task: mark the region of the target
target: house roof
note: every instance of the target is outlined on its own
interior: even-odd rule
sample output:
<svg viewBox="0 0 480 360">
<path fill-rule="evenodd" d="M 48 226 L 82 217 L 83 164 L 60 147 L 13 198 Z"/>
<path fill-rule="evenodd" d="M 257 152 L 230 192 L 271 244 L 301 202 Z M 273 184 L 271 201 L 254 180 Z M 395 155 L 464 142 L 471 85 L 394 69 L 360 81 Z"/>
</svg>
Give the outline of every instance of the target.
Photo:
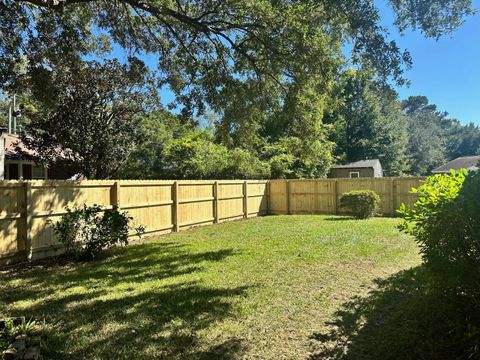
<svg viewBox="0 0 480 360">
<path fill-rule="evenodd" d="M 335 165 L 331 167 L 332 169 L 345 168 L 374 168 L 380 165 L 381 165 L 379 159 L 370 159 L 368 160 L 362 160 L 342 165 Z"/>
<path fill-rule="evenodd" d="M 478 164 L 480 161 L 480 155 L 478 156 L 470 156 L 460 157 L 450 161 L 443 165 L 436 168 L 432 170 L 432 173 L 448 173 L 451 169 L 456 170 L 460 170 L 458 169 L 464 168 L 470 171 L 479 170 Z"/>
<path fill-rule="evenodd" d="M 5 158 L 8 160 L 18 160 L 25 159 L 29 155 L 33 156 L 37 153 L 27 148 L 20 140 L 19 136 L 15 134 L 4 133 L 3 136 L 5 139 Z"/>
</svg>

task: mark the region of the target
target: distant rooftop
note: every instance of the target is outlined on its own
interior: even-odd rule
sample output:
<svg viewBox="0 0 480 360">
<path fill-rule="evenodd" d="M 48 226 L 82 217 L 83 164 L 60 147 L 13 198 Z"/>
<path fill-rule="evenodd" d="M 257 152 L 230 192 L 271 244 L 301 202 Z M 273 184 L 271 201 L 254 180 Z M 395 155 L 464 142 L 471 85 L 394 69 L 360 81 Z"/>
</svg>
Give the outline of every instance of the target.
<svg viewBox="0 0 480 360">
<path fill-rule="evenodd" d="M 330 168 L 334 169 L 339 168 L 373 168 L 379 165 L 380 165 L 380 163 L 379 159 L 371 159 L 367 160 L 362 160 L 342 165 L 335 165 Z"/>
<path fill-rule="evenodd" d="M 2 135 L 5 139 L 5 155 L 6 159 L 11 160 L 17 160 L 24 159 L 26 155 L 32 156 L 37 154 L 33 151 L 28 149 L 20 140 L 19 136 L 15 134 L 5 133 Z"/>
<path fill-rule="evenodd" d="M 460 157 L 450 161 L 443 165 L 436 168 L 432 170 L 432 173 L 448 173 L 451 169 L 456 170 L 460 170 L 458 169 L 464 168 L 470 171 L 474 171 L 479 169 L 478 164 L 480 161 L 480 155 L 478 156 L 472 156 Z"/>
</svg>

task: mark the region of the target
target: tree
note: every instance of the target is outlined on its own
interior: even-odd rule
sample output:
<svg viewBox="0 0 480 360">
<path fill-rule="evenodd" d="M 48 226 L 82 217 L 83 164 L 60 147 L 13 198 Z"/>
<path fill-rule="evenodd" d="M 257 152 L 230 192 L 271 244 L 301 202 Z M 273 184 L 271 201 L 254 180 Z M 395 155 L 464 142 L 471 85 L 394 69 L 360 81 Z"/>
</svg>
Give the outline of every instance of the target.
<svg viewBox="0 0 480 360">
<path fill-rule="evenodd" d="M 428 99 L 423 96 L 412 96 L 402 102 L 402 107 L 405 113 L 408 117 L 409 125 L 409 155 L 411 159 L 411 172 L 415 175 L 428 175 L 432 169 L 444 163 L 447 158 L 445 149 L 446 141 L 444 129 L 443 127 L 446 122 L 446 113 L 442 113 L 438 111 L 435 105 L 429 103 Z"/>
<path fill-rule="evenodd" d="M 166 147 L 176 138 L 182 137 L 194 130 L 191 125 L 181 122 L 179 118 L 165 110 L 157 110 L 146 114 L 142 118 L 139 125 L 142 141 L 137 144 L 115 177 L 133 179 L 170 179 L 174 177 L 171 173 L 172 166 L 167 161 L 164 154 Z"/>
<path fill-rule="evenodd" d="M 392 176 L 404 174 L 408 169 L 407 146 L 407 121 L 402 113 L 397 94 L 388 87 L 375 83 L 371 78 L 369 73 L 350 70 L 345 73 L 341 88 L 342 103 L 337 111 L 328 117 L 328 122 L 332 123 L 334 127 L 332 138 L 336 144 L 335 155 L 341 160 L 348 162 L 376 158 L 380 159 L 386 175 Z"/>
<path fill-rule="evenodd" d="M 116 177 L 151 179 L 203 179 L 226 178 L 268 178 L 270 174 L 268 163 L 261 162 L 255 154 L 239 148 L 228 149 L 225 145 L 215 142 L 213 132 L 209 129 L 200 129 L 191 123 L 186 123 L 178 116 L 163 110 L 149 113 L 141 122 L 142 142 L 138 144 L 118 173 Z"/>
<path fill-rule="evenodd" d="M 30 121 L 22 135 L 22 140 L 28 148 L 36 151 L 38 161 L 46 164 L 61 163 L 73 171 L 81 173 L 90 179 L 103 179 L 112 177 L 132 150 L 133 146 L 140 140 L 139 120 L 146 109 L 153 105 L 148 100 L 154 95 L 146 93 L 147 77 L 145 66 L 135 61 L 125 66 L 114 60 L 108 60 L 102 63 L 95 61 L 79 64 L 73 68 L 57 68 L 44 76 L 44 88 L 33 88 L 32 91 L 37 94 L 38 111 L 29 114 Z"/>
<path fill-rule="evenodd" d="M 480 129 L 477 125 L 470 123 L 466 125 L 462 125 L 458 120 L 452 120 L 446 134 L 446 150 L 448 158 L 452 159 L 463 156 L 468 156 L 477 155 L 480 148 Z"/>
<path fill-rule="evenodd" d="M 412 170 L 414 174 L 421 175 L 428 175 L 433 168 L 440 165 L 446 161 L 463 156 L 469 156 L 477 154 L 480 144 L 480 128 L 472 123 L 463 125 L 456 119 L 449 118 L 448 113 L 439 111 L 435 104 L 430 104 L 428 98 L 424 96 L 412 96 L 402 102 L 402 107 L 405 114 L 409 120 L 409 151 L 412 162 Z"/>
<path fill-rule="evenodd" d="M 9 125 L 8 124 L 8 111 L 10 103 L 9 99 L 5 97 L 0 94 L 0 125 L 5 126 Z"/>
<path fill-rule="evenodd" d="M 224 146 L 256 164 L 270 164 L 270 170 L 283 177 L 308 177 L 325 175 L 332 160 L 329 136 L 330 127 L 324 124 L 324 113 L 332 111 L 338 103 L 334 87 L 347 64 L 372 73 L 376 81 L 384 85 L 390 80 L 402 85 L 406 81 L 401 74 L 412 63 L 408 52 L 402 51 L 379 24 L 379 12 L 371 0 L 230 1 L 148 0 L 0 0 L 0 22 L 2 37 L 0 41 L 0 82 L 4 88 L 31 88 L 31 82 L 44 82 L 42 74 L 56 68 L 76 68 L 86 57 L 107 55 L 113 43 L 133 55 L 152 54 L 158 57 L 157 86 L 169 86 L 175 95 L 175 101 L 169 106 L 178 108 L 183 119 L 191 119 L 213 111 L 218 116 L 215 144 Z M 427 36 L 438 36 L 457 28 L 465 16 L 473 12 L 470 2 L 465 0 L 441 0 L 445 7 L 440 7 L 433 1 L 421 3 L 405 0 L 391 0 L 399 28 L 420 27 Z M 199 145 L 201 136 L 191 143 Z"/>
<path fill-rule="evenodd" d="M 177 96 L 177 101 L 183 104 L 187 115 L 194 108 L 201 113 L 226 82 L 238 78 L 257 78 L 282 88 L 286 83 L 295 82 L 299 73 L 320 74 L 331 66 L 341 69 L 342 45 L 348 42 L 352 44 L 351 58 L 353 62 L 375 70 L 382 77 L 392 76 L 396 81 L 402 82 L 402 68 L 410 63 L 409 55 L 401 51 L 393 41 L 387 41 L 387 31 L 379 25 L 378 9 L 369 0 L 278 1 L 260 0 L 256 1 L 120 0 L 0 0 L 0 22 L 2 37 L 0 41 L 0 84 L 15 85 L 17 70 L 24 58 L 27 68 L 35 63 L 47 63 L 60 57 L 72 59 L 89 54 L 107 51 L 112 41 L 133 53 L 144 52 L 157 54 L 162 83 L 168 83 Z M 432 0 L 420 3 L 406 0 L 392 0 L 391 4 L 397 15 L 397 23 L 401 29 L 411 26 L 420 27 L 427 36 L 436 36 L 450 32 L 460 25 L 465 15 L 473 14 L 471 2 L 466 0 L 443 0 L 443 6 L 439 6 Z"/>
</svg>

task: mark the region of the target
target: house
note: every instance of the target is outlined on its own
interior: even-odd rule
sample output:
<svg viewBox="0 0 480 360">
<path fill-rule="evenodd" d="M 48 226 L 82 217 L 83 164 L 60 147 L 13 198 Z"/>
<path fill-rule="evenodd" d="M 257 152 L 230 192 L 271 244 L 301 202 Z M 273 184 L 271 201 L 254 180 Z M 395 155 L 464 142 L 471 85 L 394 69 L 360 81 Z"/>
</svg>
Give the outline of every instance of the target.
<svg viewBox="0 0 480 360">
<path fill-rule="evenodd" d="M 329 178 L 378 178 L 383 177 L 383 171 L 381 163 L 378 159 L 371 159 L 367 160 L 362 160 L 342 165 L 336 165 L 332 166 L 328 175 Z"/>
<path fill-rule="evenodd" d="M 450 161 L 445 164 L 434 169 L 432 171 L 433 174 L 443 174 L 448 173 L 452 170 L 458 170 L 462 168 L 466 169 L 469 171 L 477 171 L 479 168 L 480 159 L 480 155 L 478 156 L 470 156 L 460 157 Z"/>
<path fill-rule="evenodd" d="M 0 128 L 1 133 L 0 138 L 0 180 L 17 180 L 21 179 L 26 180 L 66 179 L 70 178 L 71 174 L 63 169 L 59 168 L 47 168 L 45 165 L 37 164 L 30 157 L 36 154 L 24 146 L 17 134 L 8 133 L 5 128 Z"/>
</svg>

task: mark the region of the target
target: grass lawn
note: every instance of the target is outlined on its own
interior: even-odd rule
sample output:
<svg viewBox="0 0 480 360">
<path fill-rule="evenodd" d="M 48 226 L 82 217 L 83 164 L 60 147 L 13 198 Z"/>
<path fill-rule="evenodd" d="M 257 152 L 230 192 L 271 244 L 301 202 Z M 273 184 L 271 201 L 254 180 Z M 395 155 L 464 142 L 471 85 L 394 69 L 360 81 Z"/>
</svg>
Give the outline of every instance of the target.
<svg viewBox="0 0 480 360">
<path fill-rule="evenodd" d="M 50 266 L 36 265 L 29 269 L 14 268 L 0 271 L 0 315 L 43 318 L 57 330 L 48 339 L 48 357 L 78 359 L 309 359 L 386 359 L 415 358 L 422 342 L 422 334 L 430 335 L 428 326 L 418 334 L 418 311 L 411 305 L 420 303 L 426 293 L 417 283 L 421 277 L 420 257 L 414 239 L 395 230 L 396 219 L 381 218 L 354 220 L 338 217 L 312 216 L 270 216 L 251 220 L 203 227 L 150 240 L 143 244 L 109 250 L 102 258 L 89 263 L 74 264 L 65 262 Z"/>
</svg>

